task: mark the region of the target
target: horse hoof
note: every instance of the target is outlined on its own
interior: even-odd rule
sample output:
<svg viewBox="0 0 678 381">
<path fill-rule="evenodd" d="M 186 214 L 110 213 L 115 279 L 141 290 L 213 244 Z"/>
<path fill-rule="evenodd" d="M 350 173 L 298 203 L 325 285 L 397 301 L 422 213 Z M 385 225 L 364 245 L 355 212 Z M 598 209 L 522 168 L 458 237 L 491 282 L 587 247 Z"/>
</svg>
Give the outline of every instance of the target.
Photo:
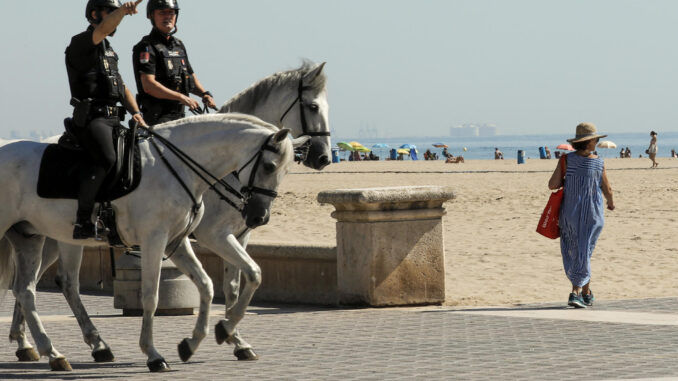
<svg viewBox="0 0 678 381">
<path fill-rule="evenodd" d="M 52 371 L 72 371 L 72 368 L 69 362 L 64 358 L 57 358 L 49 361 L 49 364 Z"/>
<path fill-rule="evenodd" d="M 115 358 L 110 349 L 109 348 L 105 348 L 105 349 L 97 351 L 92 353 L 92 356 L 97 363 L 106 362 L 113 362 Z"/>
<path fill-rule="evenodd" d="M 241 349 L 234 352 L 235 355 L 239 361 L 255 361 L 259 359 L 258 355 L 250 348 L 246 348 L 248 349 Z"/>
<path fill-rule="evenodd" d="M 223 322 L 220 322 L 215 325 L 215 335 L 217 343 L 220 345 L 222 344 L 229 339 L 229 336 L 227 332 L 222 323 Z"/>
<path fill-rule="evenodd" d="M 155 360 L 147 362 L 148 367 L 151 372 L 165 372 L 170 371 L 170 368 L 166 361 L 162 358 L 160 358 Z"/>
<path fill-rule="evenodd" d="M 181 343 L 178 346 L 178 351 L 180 358 L 183 362 L 185 362 L 189 360 L 193 354 L 193 352 L 190 347 L 188 341 L 188 339 L 183 339 Z"/>
<path fill-rule="evenodd" d="M 41 358 L 40 357 L 36 351 L 32 348 L 27 348 L 23 349 L 20 349 L 15 352 L 16 356 L 20 362 L 37 361 Z"/>
</svg>

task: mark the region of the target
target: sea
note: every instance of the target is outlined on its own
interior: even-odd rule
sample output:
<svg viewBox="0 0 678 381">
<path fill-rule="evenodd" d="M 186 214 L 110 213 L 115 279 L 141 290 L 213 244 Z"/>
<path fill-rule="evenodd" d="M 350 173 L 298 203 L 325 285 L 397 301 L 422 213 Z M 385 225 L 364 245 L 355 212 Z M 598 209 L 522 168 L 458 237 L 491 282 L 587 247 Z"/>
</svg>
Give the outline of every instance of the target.
<svg viewBox="0 0 678 381">
<path fill-rule="evenodd" d="M 461 154 L 465 159 L 478 160 L 493 160 L 495 148 L 499 148 L 506 160 L 517 160 L 519 150 L 524 151 L 525 158 L 540 158 L 539 147 L 548 147 L 552 154 L 552 158 L 555 158 L 556 147 L 561 144 L 567 144 L 566 139 L 574 137 L 569 135 L 498 135 L 490 137 L 472 137 L 466 138 L 432 137 L 376 138 L 340 138 L 331 137 L 335 147 L 337 142 L 358 142 L 369 149 L 378 144 L 386 144 L 390 148 L 373 148 L 373 152 L 383 160 L 388 157 L 391 148 L 398 148 L 405 144 L 416 145 L 419 160 L 423 160 L 423 154 L 428 148 L 442 158 L 442 148 L 435 148 L 433 144 L 442 143 L 448 145 L 448 152 L 456 156 Z M 645 151 L 649 145 L 650 137 L 649 132 L 645 133 L 611 133 L 608 137 L 601 139 L 614 142 L 618 148 L 609 149 L 599 148 L 596 153 L 603 158 L 618 158 L 621 149 L 628 147 L 633 158 L 648 157 Z M 658 134 L 657 140 L 658 150 L 657 158 L 663 158 L 671 157 L 671 149 L 678 151 L 678 132 L 665 132 Z M 340 159 L 348 159 L 349 152 L 339 150 Z M 409 159 L 406 155 L 404 159 Z"/>
</svg>

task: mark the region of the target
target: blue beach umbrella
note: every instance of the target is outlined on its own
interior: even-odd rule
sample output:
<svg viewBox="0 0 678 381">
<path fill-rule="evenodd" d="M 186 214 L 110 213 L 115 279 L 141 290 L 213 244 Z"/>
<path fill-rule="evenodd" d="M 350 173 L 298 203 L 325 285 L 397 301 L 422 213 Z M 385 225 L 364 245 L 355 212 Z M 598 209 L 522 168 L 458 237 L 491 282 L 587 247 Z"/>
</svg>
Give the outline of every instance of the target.
<svg viewBox="0 0 678 381">
<path fill-rule="evenodd" d="M 373 145 L 372 144 L 372 148 L 381 149 L 390 148 L 388 144 L 382 143 L 377 143 Z"/>
<path fill-rule="evenodd" d="M 399 147 L 399 148 L 406 149 L 415 149 L 415 150 L 417 149 L 416 145 L 410 144 L 404 144 Z"/>
</svg>

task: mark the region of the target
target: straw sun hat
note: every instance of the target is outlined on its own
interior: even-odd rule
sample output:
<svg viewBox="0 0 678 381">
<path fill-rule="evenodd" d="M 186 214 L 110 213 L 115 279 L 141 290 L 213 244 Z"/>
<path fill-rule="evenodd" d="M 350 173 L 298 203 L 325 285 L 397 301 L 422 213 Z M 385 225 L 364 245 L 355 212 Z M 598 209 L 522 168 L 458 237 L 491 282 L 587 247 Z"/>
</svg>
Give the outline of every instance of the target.
<svg viewBox="0 0 678 381">
<path fill-rule="evenodd" d="M 572 139 L 567 139 L 567 141 L 571 143 L 575 143 L 589 140 L 597 138 L 603 138 L 609 135 L 603 135 L 597 134 L 597 128 L 593 123 L 585 122 L 577 125 L 576 130 L 576 136 Z"/>
</svg>

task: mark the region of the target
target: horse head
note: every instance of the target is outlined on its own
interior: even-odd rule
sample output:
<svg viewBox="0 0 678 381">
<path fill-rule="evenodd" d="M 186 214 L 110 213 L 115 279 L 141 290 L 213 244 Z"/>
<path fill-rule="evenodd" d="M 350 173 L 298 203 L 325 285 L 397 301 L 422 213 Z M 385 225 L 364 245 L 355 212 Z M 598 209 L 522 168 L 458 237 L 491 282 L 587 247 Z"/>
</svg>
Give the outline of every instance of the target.
<svg viewBox="0 0 678 381">
<path fill-rule="evenodd" d="M 254 228 L 264 225 L 269 222 L 271 205 L 277 194 L 277 188 L 288 170 L 289 165 L 292 161 L 294 148 L 291 140 L 287 139 L 290 129 L 281 129 L 268 137 L 257 154 L 237 174 L 243 186 L 240 192 L 245 196 L 246 202 L 242 210 L 242 214 L 248 228 Z"/>
<path fill-rule="evenodd" d="M 305 146 L 300 148 L 302 163 L 311 168 L 319 170 L 330 164 L 331 150 L 326 83 L 326 77 L 323 71 L 325 63 L 315 65 L 305 61 L 299 69 L 276 73 L 261 80 L 232 98 L 221 107 L 220 113 L 236 112 L 254 115 L 269 123 L 289 128 L 293 137 L 306 135 L 312 137 Z"/>
<path fill-rule="evenodd" d="M 331 163 L 331 147 L 328 117 L 329 106 L 327 100 L 327 92 L 325 87 L 326 79 L 323 70 L 325 62 L 307 70 L 302 79 L 301 91 L 299 91 L 300 103 L 299 111 L 292 118 L 297 118 L 289 124 L 303 127 L 300 135 L 306 135 L 311 137 L 307 148 L 302 156 L 304 165 L 317 170 L 321 170 Z"/>
</svg>

